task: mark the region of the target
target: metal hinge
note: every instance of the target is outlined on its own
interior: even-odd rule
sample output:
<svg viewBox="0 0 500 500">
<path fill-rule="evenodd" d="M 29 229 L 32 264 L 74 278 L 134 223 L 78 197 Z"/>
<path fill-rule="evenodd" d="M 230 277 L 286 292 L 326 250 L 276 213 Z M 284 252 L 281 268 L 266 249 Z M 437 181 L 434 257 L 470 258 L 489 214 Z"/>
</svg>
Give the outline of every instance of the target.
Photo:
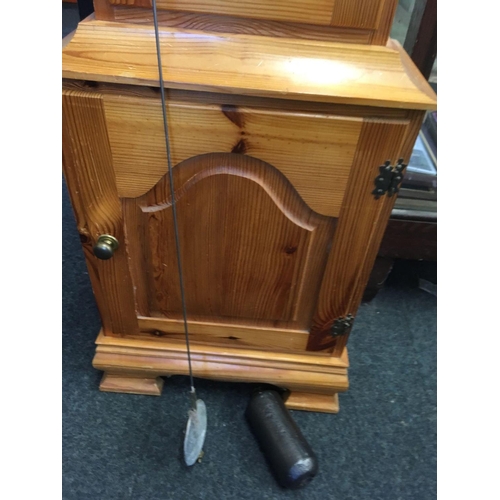
<svg viewBox="0 0 500 500">
<path fill-rule="evenodd" d="M 342 336 L 348 333 L 351 329 L 353 325 L 354 320 L 354 316 L 351 314 L 346 315 L 348 316 L 338 318 L 335 320 L 331 328 L 330 334 L 334 337 Z"/>
<path fill-rule="evenodd" d="M 403 179 L 403 172 L 407 165 L 403 163 L 404 159 L 400 158 L 395 166 L 392 166 L 390 160 L 387 160 L 384 165 L 379 167 L 380 172 L 375 179 L 375 188 L 371 193 L 375 195 L 375 199 L 379 199 L 383 195 L 387 193 L 389 197 L 398 192 L 401 183 Z"/>
</svg>

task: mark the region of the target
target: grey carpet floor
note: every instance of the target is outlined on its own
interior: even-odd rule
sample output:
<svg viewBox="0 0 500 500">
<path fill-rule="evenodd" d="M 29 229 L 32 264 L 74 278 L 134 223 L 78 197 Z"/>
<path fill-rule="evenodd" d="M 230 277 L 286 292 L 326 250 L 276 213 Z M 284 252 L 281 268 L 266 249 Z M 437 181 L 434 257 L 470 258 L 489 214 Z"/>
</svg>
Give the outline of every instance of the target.
<svg viewBox="0 0 500 500">
<path fill-rule="evenodd" d="M 188 405 L 187 379 L 179 376 L 166 379 L 162 397 L 152 397 L 98 392 L 100 373 L 91 367 L 95 340 L 100 324 L 66 188 L 63 183 L 63 496 L 64 500 L 159 499 L 281 499 L 426 500 L 436 497 L 436 298 L 417 288 L 407 265 L 396 266 L 389 283 L 372 302 L 360 307 L 350 341 L 350 390 L 340 396 L 341 412 L 337 415 L 293 411 L 293 416 L 318 456 L 321 472 L 305 489 L 293 492 L 281 489 L 274 480 L 244 419 L 244 412 L 252 386 L 199 380 L 196 388 L 208 407 L 209 425 L 203 462 L 190 469 L 183 467 L 181 450 Z M 63 35 L 71 31 L 77 19 L 74 8 L 63 8 Z"/>
</svg>

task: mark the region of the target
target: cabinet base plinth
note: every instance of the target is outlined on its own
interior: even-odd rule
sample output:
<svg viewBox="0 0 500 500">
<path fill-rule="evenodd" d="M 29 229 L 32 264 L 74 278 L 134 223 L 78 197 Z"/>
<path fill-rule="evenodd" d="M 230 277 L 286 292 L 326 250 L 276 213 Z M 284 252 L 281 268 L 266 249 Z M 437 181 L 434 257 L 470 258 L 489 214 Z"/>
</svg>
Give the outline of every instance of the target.
<svg viewBox="0 0 500 500">
<path fill-rule="evenodd" d="M 328 413 L 338 413 L 339 409 L 338 393 L 328 395 L 308 393 L 292 392 L 286 400 L 284 405 L 289 409 L 310 411 Z"/>
<path fill-rule="evenodd" d="M 346 350 L 338 357 L 312 352 L 275 352 L 243 348 L 232 348 L 191 343 L 191 360 L 194 377 L 231 382 L 241 382 L 261 384 L 271 384 L 291 392 L 285 404 L 289 409 L 335 413 L 339 410 L 337 393 L 348 390 L 348 378 L 347 374 L 348 362 Z M 94 367 L 105 372 L 100 388 L 104 391 L 159 395 L 164 381 L 158 377 L 173 375 L 189 375 L 185 344 L 179 341 L 162 339 L 155 340 L 106 336 L 101 332 L 96 342 L 97 348 L 93 363 Z"/>
<path fill-rule="evenodd" d="M 116 392 L 134 394 L 149 395 L 160 396 L 163 388 L 163 379 L 160 377 L 154 377 L 150 378 L 118 375 L 119 374 L 104 373 L 103 377 L 100 384 L 99 389 L 104 392 Z"/>
</svg>

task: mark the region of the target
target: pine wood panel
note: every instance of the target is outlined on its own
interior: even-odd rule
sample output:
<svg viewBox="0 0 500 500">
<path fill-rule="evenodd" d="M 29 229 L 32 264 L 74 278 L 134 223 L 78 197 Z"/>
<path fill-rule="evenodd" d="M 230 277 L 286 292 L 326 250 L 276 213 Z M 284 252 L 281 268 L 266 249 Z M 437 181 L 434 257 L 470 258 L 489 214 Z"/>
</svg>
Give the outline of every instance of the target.
<svg viewBox="0 0 500 500">
<path fill-rule="evenodd" d="M 257 97 L 231 94 L 221 94 L 209 92 L 197 92 L 185 90 L 166 89 L 167 101 L 178 104 L 182 103 L 190 105 L 208 105 L 212 104 L 218 106 L 225 105 L 243 108 L 252 108 L 258 110 L 267 110 L 279 113 L 283 111 L 347 117 L 350 118 L 407 119 L 415 112 L 411 110 L 392 108 L 385 108 L 328 103 L 297 101 L 275 98 L 262 99 Z M 63 79 L 62 88 L 66 90 L 77 90 L 98 92 L 104 95 L 118 95 L 122 98 L 127 96 L 131 97 L 160 99 L 158 89 L 152 87 Z M 106 106 L 108 97 L 104 97 Z"/>
<path fill-rule="evenodd" d="M 371 193 L 374 188 L 374 180 L 379 171 L 378 167 L 389 159 L 395 163 L 399 157 L 409 125 L 409 121 L 387 122 L 376 120 L 366 120 L 362 129 L 351 175 L 326 269 L 311 330 L 308 346 L 309 350 L 327 349 L 345 340 L 335 340 L 329 333 L 335 319 L 350 314 L 355 314 L 368 279 L 389 215 L 387 211 L 387 195 L 376 200 Z"/>
<path fill-rule="evenodd" d="M 267 97 L 277 97 L 295 100 L 340 103 L 412 109 L 434 109 L 436 104 L 435 94 L 427 84 L 417 84 L 408 76 L 412 63 L 403 61 L 400 56 L 401 48 L 394 48 L 244 35 L 205 34 L 201 32 L 169 28 L 160 32 L 161 53 L 169 55 L 164 60 L 165 86 L 170 88 Z M 89 20 L 80 23 L 75 35 L 63 51 L 63 77 L 68 78 L 151 86 L 158 86 L 158 74 L 154 36 L 151 26 L 132 25 Z"/>
<path fill-rule="evenodd" d="M 314 298 L 318 293 L 336 220 L 316 214 L 310 210 L 283 175 L 269 164 L 251 157 L 234 154 L 208 154 L 186 160 L 173 169 L 188 317 L 192 321 L 216 321 L 221 318 L 247 326 L 273 325 L 279 328 L 307 329 L 314 310 Z M 149 315 L 181 319 L 181 307 L 173 231 L 173 224 L 168 176 L 164 176 L 146 195 L 136 199 L 125 199 L 123 203 L 127 233 L 127 246 L 132 266 L 135 292 L 142 307 L 147 307 Z"/>
<path fill-rule="evenodd" d="M 195 13 L 172 11 L 158 11 L 158 21 L 160 25 L 181 29 L 208 31 L 214 33 L 230 33 L 265 36 L 332 41 L 347 43 L 370 44 L 376 32 L 371 29 L 359 29 L 310 24 L 305 24 L 301 22 L 286 22 L 236 17 L 232 16 L 203 13 Z M 148 9 L 117 7 L 114 11 L 113 19 L 118 22 L 126 22 L 144 24 L 149 24 L 153 22 L 152 10 Z M 103 16 L 98 19 L 111 19 Z M 384 44 L 387 39 L 386 31 Z"/>
<path fill-rule="evenodd" d="M 279 21 L 294 21 L 317 24 L 329 24 L 333 9 L 333 0 L 256 0 L 241 2 L 236 2 L 232 0 L 157 0 L 157 9 L 166 9 L 176 11 L 211 13 Z M 150 8 L 152 4 L 151 0 L 108 0 L 113 5 L 123 5 Z M 357 4 L 361 0 L 355 0 Z"/>
<path fill-rule="evenodd" d="M 378 28 L 374 33 L 371 42 L 374 45 L 386 45 L 390 38 L 390 34 L 398 4 L 398 0 L 389 0 L 384 3 L 380 16 L 380 20 L 379 23 Z"/>
<path fill-rule="evenodd" d="M 338 216 L 346 187 L 362 122 L 361 118 L 346 118 L 316 113 L 298 113 L 250 108 L 231 105 L 201 104 L 168 100 L 169 126 L 172 150 L 172 160 L 174 165 L 194 156 L 212 152 L 230 152 L 250 155 L 269 163 L 280 170 L 284 174 L 311 209 L 323 215 Z M 167 171 L 160 98 L 140 98 L 105 95 L 105 105 L 108 129 L 119 196 L 133 198 L 140 196 L 153 187 Z"/>
<path fill-rule="evenodd" d="M 288 35 L 295 37 L 299 33 L 314 34 L 314 26 L 330 28 L 319 33 L 334 33 L 354 36 L 355 32 L 364 30 L 370 37 L 369 44 L 373 35 L 381 26 L 386 42 L 388 35 L 387 25 L 391 26 L 398 0 L 275 0 L 271 2 L 264 0 L 255 0 L 251 2 L 234 2 L 234 0 L 212 0 L 208 2 L 199 0 L 158 0 L 159 20 L 165 22 L 165 11 L 174 16 L 189 17 L 197 22 L 195 29 L 202 29 L 220 31 L 220 25 L 232 26 L 231 32 L 247 32 L 244 25 L 249 24 L 261 34 L 277 36 L 284 30 L 296 29 Z M 98 19 L 139 22 L 146 20 L 152 22 L 151 0 L 95 0 Z M 211 16 L 212 21 L 201 26 L 199 22 L 203 22 L 203 16 Z M 340 30 L 334 28 L 350 28 L 350 31 Z M 234 31 L 235 26 L 243 31 Z M 262 33 L 261 29 L 267 29 L 267 33 Z"/>
<path fill-rule="evenodd" d="M 353 288 L 346 309 L 355 314 L 361 302 L 362 296 L 368 280 L 385 232 L 386 226 L 395 203 L 397 196 L 390 197 L 385 196 L 378 201 L 382 200 L 383 202 L 381 207 L 376 230 L 374 231 L 368 247 L 364 263 L 360 268 L 358 279 L 358 286 Z M 393 151 L 400 151 L 399 155 L 405 159 L 410 158 L 414 143 L 420 130 L 424 116 L 423 112 L 413 111 L 408 125 L 405 130 L 401 144 L 398 149 L 397 144 L 399 133 L 395 131 L 393 133 L 394 147 Z M 337 338 L 333 345 L 333 356 L 339 356 L 343 352 L 350 334 Z"/>
<path fill-rule="evenodd" d="M 243 347 L 276 351 L 304 351 L 307 345 L 309 333 L 307 330 L 297 330 L 281 328 L 277 328 L 270 322 L 259 327 L 254 326 L 250 327 L 240 324 L 224 323 L 224 318 L 219 317 L 215 323 L 188 320 L 190 340 L 198 344 L 225 345 L 236 347 Z M 145 317 L 139 316 L 138 323 L 141 331 L 140 335 L 148 337 L 153 336 L 162 339 L 174 339 L 184 342 L 183 321 L 179 320 L 154 317 Z"/>
<path fill-rule="evenodd" d="M 387 0 L 335 0 L 330 24 L 334 26 L 345 26 L 361 28 L 375 28 L 379 25 L 381 11 Z"/>
<path fill-rule="evenodd" d="M 123 225 L 121 208 L 116 187 L 106 127 L 102 98 L 98 93 L 87 93 L 76 91 L 64 91 L 63 96 L 63 166 L 84 250 L 89 273 L 98 303 L 102 321 L 107 333 L 134 333 L 138 331 L 134 299 L 127 258 L 123 245 L 116 252 L 113 258 L 106 262 L 93 257 L 92 248 L 100 234 L 111 234 L 123 243 Z"/>
</svg>

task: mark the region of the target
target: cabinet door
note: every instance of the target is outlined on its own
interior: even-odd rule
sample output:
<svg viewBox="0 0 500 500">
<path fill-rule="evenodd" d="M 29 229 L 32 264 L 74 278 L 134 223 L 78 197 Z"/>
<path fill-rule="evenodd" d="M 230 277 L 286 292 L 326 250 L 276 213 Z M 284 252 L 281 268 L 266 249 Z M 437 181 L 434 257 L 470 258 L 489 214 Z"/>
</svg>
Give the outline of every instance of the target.
<svg viewBox="0 0 500 500">
<path fill-rule="evenodd" d="M 232 153 L 210 153 L 190 158 L 177 165 L 173 171 L 187 309 L 194 341 L 228 342 L 263 347 L 286 345 L 291 348 L 305 349 L 309 328 L 329 249 L 337 219 L 316 214 L 307 206 L 287 179 L 273 166 L 250 156 Z M 182 337 L 182 313 L 173 228 L 172 204 L 168 177 L 166 174 L 152 189 L 137 199 L 122 199 L 126 242 L 139 311 L 139 326 L 144 330 L 169 334 L 169 338 Z"/>
<path fill-rule="evenodd" d="M 330 333 L 336 319 L 355 313 L 390 210 L 386 197 L 376 200 L 371 193 L 378 166 L 388 159 L 397 159 L 409 124 L 404 120 L 378 120 L 220 105 L 194 105 L 170 101 L 169 112 L 175 166 L 173 170 L 190 335 L 193 342 L 263 349 L 329 351 L 341 344 Z M 158 99 L 66 90 L 64 97 L 64 159 L 66 175 L 106 335 L 150 336 L 183 342 L 179 281 L 173 233 L 172 206 Z M 110 261 L 97 261 L 90 249 L 100 234 L 112 234 L 122 243 Z M 186 128 L 186 116 L 193 117 Z"/>
</svg>

